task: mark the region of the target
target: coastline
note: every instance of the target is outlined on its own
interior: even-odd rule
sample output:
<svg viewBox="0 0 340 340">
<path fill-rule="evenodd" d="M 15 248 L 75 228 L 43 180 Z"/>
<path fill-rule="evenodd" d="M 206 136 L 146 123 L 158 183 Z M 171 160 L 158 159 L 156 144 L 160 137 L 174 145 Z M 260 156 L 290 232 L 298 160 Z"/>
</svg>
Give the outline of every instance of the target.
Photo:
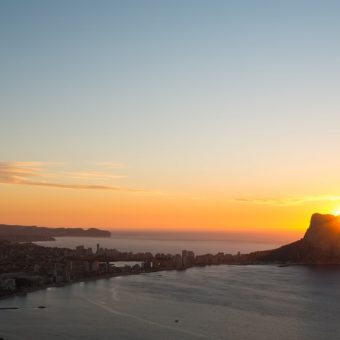
<svg viewBox="0 0 340 340">
<path fill-rule="evenodd" d="M 83 282 L 87 282 L 107 279 L 115 277 L 129 276 L 136 275 L 146 274 L 159 272 L 176 270 L 177 271 L 181 271 L 192 268 L 194 267 L 190 267 L 183 269 L 163 269 L 150 271 L 140 272 L 130 272 L 110 273 L 98 276 L 80 278 L 68 282 L 64 282 L 59 284 L 47 284 L 42 286 L 29 288 L 24 289 L 24 290 L 1 296 L 0 297 L 0 301 L 5 300 L 12 297 L 21 296 L 25 296 L 30 293 L 51 288 L 60 288 L 79 283 Z M 196 267 L 202 267 L 201 265 Z"/>
<path fill-rule="evenodd" d="M 256 251 L 244 254 L 240 252 L 234 255 L 221 252 L 214 254 L 208 253 L 201 255 L 195 255 L 194 251 L 184 249 L 181 254 L 172 254 L 164 252 L 153 254 L 149 251 L 134 253 L 130 251 L 121 252 L 114 248 L 102 248 L 98 243 L 95 253 L 92 248 L 81 245 L 74 249 L 53 247 L 46 247 L 30 243 L 19 244 L 4 242 L 1 247 L 2 271 L 3 276 L 0 281 L 1 295 L 0 299 L 23 295 L 51 287 L 62 287 L 70 284 L 95 280 L 105 279 L 119 276 L 132 275 L 163 271 L 185 270 L 194 267 L 203 267 L 213 265 L 274 265 L 280 267 L 296 266 L 331 267 L 338 267 L 340 263 L 339 241 L 340 237 L 340 223 L 335 216 L 330 215 L 312 214 L 310 225 L 302 239 L 275 249 Z M 110 264 L 121 261 L 130 262 L 123 267 L 115 267 Z M 134 260 L 140 263 L 133 264 Z"/>
<path fill-rule="evenodd" d="M 19 296 L 25 296 L 36 291 L 45 290 L 49 288 L 60 288 L 68 286 L 79 283 L 86 282 L 109 279 L 109 278 L 127 276 L 147 274 L 160 272 L 173 271 L 184 271 L 188 269 L 214 266 L 275 266 L 280 268 L 287 267 L 299 266 L 308 267 L 320 267 L 324 268 L 329 267 L 340 267 L 340 263 L 235 263 L 231 264 L 220 264 L 198 265 L 193 266 L 186 268 L 179 269 L 175 269 L 165 268 L 157 270 L 136 272 L 123 272 L 109 273 L 102 275 L 98 276 L 86 277 L 77 279 L 67 282 L 56 284 L 47 284 L 42 286 L 23 289 L 23 290 L 0 296 L 0 301 Z M 9 308 L 0 308 L 0 310 L 4 310 Z M 45 308 L 44 306 L 39 308 Z M 18 309 L 16 308 L 10 308 L 13 309 Z"/>
<path fill-rule="evenodd" d="M 60 283 L 61 284 L 48 284 L 41 286 L 37 287 L 27 288 L 21 291 L 14 292 L 6 295 L 0 296 L 0 301 L 8 299 L 13 297 L 20 296 L 25 296 L 30 293 L 51 288 L 60 288 L 79 283 L 83 282 L 87 282 L 107 279 L 115 277 L 129 276 L 136 275 L 147 274 L 159 272 L 172 271 L 184 271 L 188 269 L 195 268 L 201 268 L 206 266 L 193 266 L 188 268 L 180 269 L 163 269 L 141 272 L 132 272 L 110 273 L 99 276 L 87 277 L 76 279 L 72 281 Z M 232 266 L 239 265 L 237 266 L 243 265 L 241 266 L 250 265 L 256 265 L 254 264 L 212 264 L 207 266 Z M 275 265 L 273 264 L 256 264 L 259 265 Z"/>
<path fill-rule="evenodd" d="M 34 287 L 25 289 L 21 291 L 11 293 L 6 295 L 0 296 L 0 301 L 4 300 L 18 296 L 25 296 L 36 291 L 45 290 L 49 288 L 60 288 L 79 283 L 84 282 L 88 282 L 92 281 L 103 280 L 115 277 L 138 275 L 169 271 L 184 271 L 188 269 L 195 268 L 200 268 L 208 266 L 250 266 L 263 265 L 268 266 L 287 267 L 301 265 L 309 265 L 307 264 L 286 264 L 264 263 L 259 263 L 255 264 L 247 263 L 240 263 L 238 264 L 214 264 L 203 266 L 204 265 L 199 265 L 181 269 L 163 269 L 141 272 L 132 272 L 110 273 L 99 276 L 87 277 L 76 279 L 72 281 L 60 283 L 61 284 L 48 284 L 38 287 Z"/>
<path fill-rule="evenodd" d="M 1 296 L 0 297 L 0 301 L 10 298 L 18 296 L 26 296 L 27 294 L 42 290 L 45 290 L 49 288 L 60 288 L 79 283 L 84 282 L 94 281 L 104 279 L 108 279 L 114 277 L 115 277 L 144 274 L 151 273 L 151 272 L 141 272 L 139 273 L 128 272 L 124 273 L 112 273 L 103 275 L 96 277 L 87 277 L 80 279 L 80 278 L 72 281 L 60 283 L 61 284 L 47 284 L 42 286 L 29 288 L 24 289 L 24 290 Z M 152 272 L 157 272 L 158 271 L 154 271 Z"/>
</svg>

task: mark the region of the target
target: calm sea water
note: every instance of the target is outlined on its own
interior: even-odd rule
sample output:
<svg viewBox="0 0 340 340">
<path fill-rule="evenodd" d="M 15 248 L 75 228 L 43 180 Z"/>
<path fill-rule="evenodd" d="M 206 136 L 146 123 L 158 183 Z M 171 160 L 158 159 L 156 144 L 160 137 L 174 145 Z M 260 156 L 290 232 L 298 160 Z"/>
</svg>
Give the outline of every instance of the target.
<svg viewBox="0 0 340 340">
<path fill-rule="evenodd" d="M 280 243 L 266 242 L 257 242 L 246 240 L 241 240 L 215 239 L 211 240 L 187 238 L 188 239 L 169 237 L 164 238 L 158 237 L 149 238 L 144 236 L 134 235 L 127 237 L 119 237 L 115 236 L 110 238 L 67 237 L 56 238 L 56 241 L 38 242 L 37 243 L 44 246 L 55 247 L 63 247 L 74 248 L 79 245 L 83 245 L 95 249 L 97 244 L 104 248 L 115 248 L 121 251 L 146 252 L 147 251 L 154 253 L 160 252 L 174 254 L 179 253 L 184 249 L 192 250 L 197 254 L 216 253 L 222 251 L 226 253 L 236 254 L 239 250 L 242 253 L 247 253 L 253 251 L 277 248 Z"/>
<path fill-rule="evenodd" d="M 340 330 L 340 270 L 335 268 L 256 266 L 228 266 L 224 265 L 192 269 L 180 272 L 172 271 L 106 279 L 35 292 L 23 297 L 17 297 L 0 301 L 0 307 L 20 307 L 16 310 L 0 310 L 0 336 L 7 340 L 54 339 L 237 339 L 259 340 L 302 339 L 314 340 L 339 338 Z M 38 305 L 45 305 L 47 309 L 37 309 Z"/>
</svg>

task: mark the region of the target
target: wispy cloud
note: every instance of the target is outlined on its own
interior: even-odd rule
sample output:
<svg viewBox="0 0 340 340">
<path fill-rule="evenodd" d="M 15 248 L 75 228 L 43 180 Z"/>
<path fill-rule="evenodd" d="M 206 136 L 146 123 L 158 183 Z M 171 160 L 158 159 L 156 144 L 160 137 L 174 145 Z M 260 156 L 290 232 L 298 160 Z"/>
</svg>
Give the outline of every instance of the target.
<svg viewBox="0 0 340 340">
<path fill-rule="evenodd" d="M 127 188 L 102 185 L 97 185 L 75 184 L 67 184 L 48 182 L 42 182 L 26 181 L 22 181 L 14 184 L 22 184 L 36 186 L 41 186 L 58 188 L 71 189 L 88 189 L 103 190 L 124 191 L 138 192 L 142 192 L 145 190 L 139 189 Z"/>
<path fill-rule="evenodd" d="M 68 172 L 64 172 L 64 174 L 72 178 L 77 179 L 91 179 L 91 180 L 95 179 L 99 180 L 116 179 L 125 178 L 128 176 L 112 174 L 102 172 L 94 171 L 82 171 L 84 172 L 78 171 L 70 171 Z"/>
<path fill-rule="evenodd" d="M 237 202 L 252 203 L 256 204 L 271 205 L 283 205 L 287 206 L 294 205 L 299 205 L 311 202 L 334 201 L 340 201 L 340 196 L 332 195 L 323 195 L 317 196 L 303 196 L 297 197 L 275 198 L 237 198 L 232 200 L 232 201 Z"/>
<path fill-rule="evenodd" d="M 118 175 L 108 172 L 104 172 L 94 170 L 74 171 L 65 171 L 66 164 L 63 167 L 61 163 L 27 162 L 0 162 L 0 183 L 7 184 L 23 185 L 40 186 L 67 189 L 78 189 L 101 190 L 123 191 L 130 192 L 145 192 L 146 190 L 135 188 L 123 187 L 114 185 L 110 182 L 114 179 L 124 178 L 126 176 Z M 78 178 L 77 182 L 73 181 Z"/>
</svg>

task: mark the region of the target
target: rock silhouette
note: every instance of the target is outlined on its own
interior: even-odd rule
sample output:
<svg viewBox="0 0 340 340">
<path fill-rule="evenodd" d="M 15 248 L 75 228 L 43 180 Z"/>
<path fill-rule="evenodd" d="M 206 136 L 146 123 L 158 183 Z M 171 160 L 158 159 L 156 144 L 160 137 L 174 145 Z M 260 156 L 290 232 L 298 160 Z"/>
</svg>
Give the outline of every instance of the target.
<svg viewBox="0 0 340 340">
<path fill-rule="evenodd" d="M 84 229 L 82 228 L 54 228 L 31 226 L 12 225 L 8 225 L 0 224 L 0 239 L 7 240 L 17 242 L 26 242 L 43 241 L 54 240 L 54 237 L 68 237 L 72 236 L 91 237 L 110 237 L 111 233 L 108 231 L 95 228 Z"/>
<path fill-rule="evenodd" d="M 302 239 L 269 252 L 265 253 L 259 255 L 259 258 L 265 262 L 280 262 L 293 263 L 316 264 L 340 264 L 340 218 L 332 215 L 324 215 L 316 213 L 312 215 L 309 227 Z"/>
</svg>

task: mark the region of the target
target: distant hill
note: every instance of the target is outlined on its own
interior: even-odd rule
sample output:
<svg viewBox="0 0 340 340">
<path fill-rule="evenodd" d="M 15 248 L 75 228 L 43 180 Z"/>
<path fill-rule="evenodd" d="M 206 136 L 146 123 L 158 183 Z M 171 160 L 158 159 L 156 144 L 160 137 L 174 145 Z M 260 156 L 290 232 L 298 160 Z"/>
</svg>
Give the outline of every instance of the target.
<svg viewBox="0 0 340 340">
<path fill-rule="evenodd" d="M 54 237 L 111 237 L 111 232 L 95 228 L 84 229 L 82 228 L 52 228 L 32 226 L 10 225 L 0 224 L 0 239 L 2 239 L 19 242 L 26 242 L 41 241 L 54 240 Z"/>
<path fill-rule="evenodd" d="M 311 218 L 310 225 L 303 238 L 297 241 L 268 252 L 260 252 L 254 255 L 257 260 L 265 262 L 297 263 L 310 264 L 340 264 L 340 218 L 336 216 L 331 215 L 313 214 Z"/>
</svg>

